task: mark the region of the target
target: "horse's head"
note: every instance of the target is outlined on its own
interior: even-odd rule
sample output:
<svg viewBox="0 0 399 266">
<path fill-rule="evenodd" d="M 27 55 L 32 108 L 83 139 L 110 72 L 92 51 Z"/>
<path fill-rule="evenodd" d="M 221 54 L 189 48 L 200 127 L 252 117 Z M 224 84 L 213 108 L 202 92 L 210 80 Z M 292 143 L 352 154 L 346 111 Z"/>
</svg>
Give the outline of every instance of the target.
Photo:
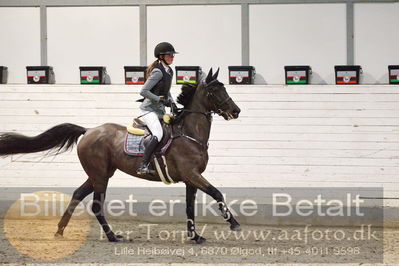
<svg viewBox="0 0 399 266">
<path fill-rule="evenodd" d="M 239 107 L 235 103 L 229 95 L 226 90 L 223 83 L 219 82 L 217 79 L 219 72 L 219 68 L 214 75 L 211 68 L 208 74 L 203 88 L 206 95 L 207 101 L 208 109 L 224 117 L 224 119 L 229 120 L 238 118 L 239 114 L 241 111 Z"/>
</svg>

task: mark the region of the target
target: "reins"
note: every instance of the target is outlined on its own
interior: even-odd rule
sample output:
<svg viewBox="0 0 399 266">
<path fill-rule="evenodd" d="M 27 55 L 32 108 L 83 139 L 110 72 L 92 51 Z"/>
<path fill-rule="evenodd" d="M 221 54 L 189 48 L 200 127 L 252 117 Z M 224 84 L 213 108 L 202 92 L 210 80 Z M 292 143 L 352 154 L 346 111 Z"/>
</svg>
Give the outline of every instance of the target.
<svg viewBox="0 0 399 266">
<path fill-rule="evenodd" d="M 183 119 L 181 124 L 178 124 L 178 126 L 180 133 L 177 135 L 173 136 L 173 125 L 172 128 L 172 134 L 171 138 L 174 139 L 179 137 L 183 137 L 188 139 L 198 144 L 204 148 L 206 151 L 208 148 L 208 143 L 205 144 L 201 141 L 194 138 L 183 133 L 183 125 L 184 121 Z M 182 112 L 183 113 L 179 115 L 183 115 L 185 113 L 183 112 L 192 113 L 196 113 L 204 115 L 207 119 L 207 120 L 211 125 L 212 121 L 212 114 L 215 113 L 211 111 L 209 112 L 204 112 L 194 111 L 187 109 L 180 109 Z"/>
</svg>

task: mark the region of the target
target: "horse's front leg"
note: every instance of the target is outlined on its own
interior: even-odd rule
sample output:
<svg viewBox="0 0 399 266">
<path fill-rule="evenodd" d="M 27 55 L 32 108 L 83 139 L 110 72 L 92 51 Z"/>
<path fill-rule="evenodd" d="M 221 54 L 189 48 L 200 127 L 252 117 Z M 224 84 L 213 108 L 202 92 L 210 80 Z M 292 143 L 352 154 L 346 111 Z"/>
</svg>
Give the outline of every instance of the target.
<svg viewBox="0 0 399 266">
<path fill-rule="evenodd" d="M 228 222 L 230 223 L 230 229 L 233 231 L 241 231 L 240 225 L 239 224 L 234 217 L 228 208 L 226 204 L 223 196 L 221 192 L 213 186 L 200 174 L 196 174 L 194 177 L 189 180 L 190 184 L 195 187 L 198 188 L 205 193 L 212 197 L 217 202 L 223 218 Z"/>
<path fill-rule="evenodd" d="M 189 239 L 194 240 L 198 244 L 204 243 L 207 240 L 201 236 L 196 232 L 195 227 L 195 200 L 196 196 L 197 188 L 190 185 L 186 183 L 186 203 L 187 225 L 187 235 Z"/>
</svg>

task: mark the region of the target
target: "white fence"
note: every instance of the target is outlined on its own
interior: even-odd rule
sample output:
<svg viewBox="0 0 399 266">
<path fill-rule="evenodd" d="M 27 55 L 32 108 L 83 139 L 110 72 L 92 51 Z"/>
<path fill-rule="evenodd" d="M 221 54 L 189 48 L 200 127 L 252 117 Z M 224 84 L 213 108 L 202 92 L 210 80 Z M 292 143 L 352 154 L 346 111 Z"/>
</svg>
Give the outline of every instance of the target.
<svg viewBox="0 0 399 266">
<path fill-rule="evenodd" d="M 299 187 L 336 186 L 384 187 L 386 197 L 399 197 L 399 86 L 360 86 L 226 86 L 229 93 L 242 110 L 239 120 L 227 121 L 215 116 L 211 132 L 209 165 L 204 175 L 217 187 L 274 187 L 295 186 Z M 87 127 L 94 127 L 106 122 L 128 124 L 138 112 L 138 86 L 31 85 L 0 85 L 0 132 L 15 131 L 29 135 L 36 135 L 57 124 L 67 122 Z M 78 161 L 76 150 L 56 157 L 41 158 L 38 154 L 0 158 L 0 187 L 26 186 L 77 187 L 87 178 Z M 110 182 L 110 186 L 121 187 L 164 186 L 162 183 L 151 183 L 117 172 Z M 177 96 L 181 87 L 173 86 L 173 96 Z"/>
</svg>

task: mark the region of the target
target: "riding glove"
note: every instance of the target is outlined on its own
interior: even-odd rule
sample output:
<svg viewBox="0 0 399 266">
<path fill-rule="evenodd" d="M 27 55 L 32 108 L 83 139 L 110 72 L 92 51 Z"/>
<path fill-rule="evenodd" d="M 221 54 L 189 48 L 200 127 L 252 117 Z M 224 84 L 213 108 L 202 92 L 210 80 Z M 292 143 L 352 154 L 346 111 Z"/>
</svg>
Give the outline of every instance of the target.
<svg viewBox="0 0 399 266">
<path fill-rule="evenodd" d="M 161 97 L 159 101 L 159 102 L 168 107 L 170 107 L 172 103 L 172 102 L 168 97 L 167 99 L 162 97 Z"/>
</svg>

